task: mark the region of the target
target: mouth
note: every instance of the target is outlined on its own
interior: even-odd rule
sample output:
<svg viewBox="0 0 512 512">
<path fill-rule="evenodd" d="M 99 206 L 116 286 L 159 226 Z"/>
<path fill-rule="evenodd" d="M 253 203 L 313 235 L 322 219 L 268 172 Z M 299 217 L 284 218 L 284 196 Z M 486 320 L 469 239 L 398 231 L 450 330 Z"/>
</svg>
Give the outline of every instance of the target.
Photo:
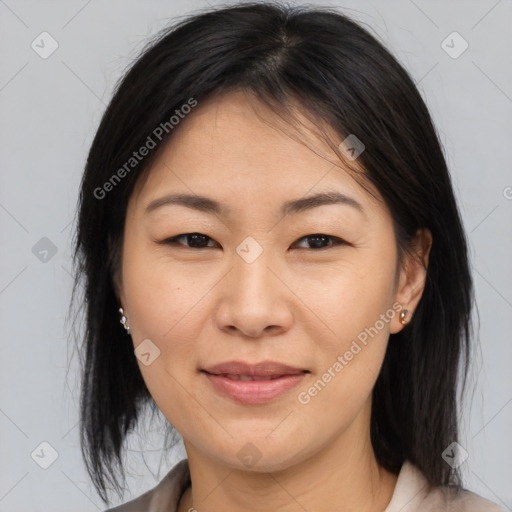
<svg viewBox="0 0 512 512">
<path fill-rule="evenodd" d="M 298 375 L 301 373 L 293 374 L 288 374 L 265 376 L 246 375 L 238 374 L 217 374 L 204 371 L 210 375 L 222 377 L 232 380 L 237 381 L 266 381 L 279 379 L 291 375 Z M 302 372 L 306 374 L 306 371 Z"/>
<path fill-rule="evenodd" d="M 274 361 L 263 361 L 253 364 L 242 361 L 228 361 L 201 369 L 201 370 L 213 375 L 222 375 L 235 380 L 266 380 L 283 377 L 289 375 L 296 375 L 310 371 L 304 368 L 291 366 L 286 364 Z"/>
<path fill-rule="evenodd" d="M 285 396 L 286 392 L 299 385 L 307 375 L 312 373 L 308 370 L 288 367 L 284 369 L 269 366 L 263 367 L 261 366 L 243 370 L 239 368 L 236 373 L 231 373 L 207 370 L 200 370 L 205 375 L 213 391 L 220 396 L 231 400 L 240 405 L 253 405 L 264 404 Z"/>
</svg>

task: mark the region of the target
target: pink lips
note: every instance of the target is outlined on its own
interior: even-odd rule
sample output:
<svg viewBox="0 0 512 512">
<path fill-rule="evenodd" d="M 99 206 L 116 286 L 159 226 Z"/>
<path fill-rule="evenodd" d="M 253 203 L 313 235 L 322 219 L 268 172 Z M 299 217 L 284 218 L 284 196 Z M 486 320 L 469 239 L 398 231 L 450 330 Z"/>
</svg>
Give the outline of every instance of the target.
<svg viewBox="0 0 512 512">
<path fill-rule="evenodd" d="M 295 368 L 278 362 L 264 361 L 253 365 L 240 361 L 232 361 L 212 366 L 202 370 L 217 392 L 241 404 L 260 404 L 268 402 L 300 383 L 309 371 L 302 368 Z"/>
</svg>

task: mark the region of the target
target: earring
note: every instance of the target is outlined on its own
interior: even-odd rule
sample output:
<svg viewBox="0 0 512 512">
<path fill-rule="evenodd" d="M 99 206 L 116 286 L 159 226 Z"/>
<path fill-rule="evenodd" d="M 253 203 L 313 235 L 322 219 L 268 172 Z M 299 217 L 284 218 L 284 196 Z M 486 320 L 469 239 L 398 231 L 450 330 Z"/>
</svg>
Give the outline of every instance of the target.
<svg viewBox="0 0 512 512">
<path fill-rule="evenodd" d="M 406 318 L 408 311 L 409 310 L 403 309 L 400 313 L 400 322 L 404 325 L 405 325 L 409 322 L 408 321 Z"/>
<path fill-rule="evenodd" d="M 119 307 L 119 312 L 121 315 L 120 323 L 121 323 L 127 332 L 127 334 L 130 334 L 130 328 L 128 324 L 127 323 L 127 318 L 124 314 L 124 311 L 122 307 L 120 309 Z"/>
</svg>

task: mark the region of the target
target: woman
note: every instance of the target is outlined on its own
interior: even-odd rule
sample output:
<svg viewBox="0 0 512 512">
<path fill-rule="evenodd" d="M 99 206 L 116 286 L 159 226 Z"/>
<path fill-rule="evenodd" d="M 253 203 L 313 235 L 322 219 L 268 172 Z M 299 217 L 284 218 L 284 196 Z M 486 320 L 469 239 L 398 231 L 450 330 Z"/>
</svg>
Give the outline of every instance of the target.
<svg viewBox="0 0 512 512">
<path fill-rule="evenodd" d="M 499 511 L 500 507 L 462 488 L 459 471 L 467 453 L 457 442 L 457 373 L 466 373 L 473 294 L 465 237 L 442 150 L 427 108 L 407 72 L 373 36 L 345 16 L 333 10 L 259 3 L 213 10 L 190 18 L 166 30 L 137 60 L 120 83 L 103 117 L 89 153 L 82 184 L 76 248 L 77 284 L 84 279 L 86 312 L 85 355 L 81 403 L 81 443 L 89 472 L 105 504 L 108 481 L 119 491 L 115 464 L 124 476 L 121 459 L 125 438 L 148 405 L 164 413 L 170 431 L 181 434 L 187 454 L 154 489 L 113 511 L 349 511 Z"/>
</svg>

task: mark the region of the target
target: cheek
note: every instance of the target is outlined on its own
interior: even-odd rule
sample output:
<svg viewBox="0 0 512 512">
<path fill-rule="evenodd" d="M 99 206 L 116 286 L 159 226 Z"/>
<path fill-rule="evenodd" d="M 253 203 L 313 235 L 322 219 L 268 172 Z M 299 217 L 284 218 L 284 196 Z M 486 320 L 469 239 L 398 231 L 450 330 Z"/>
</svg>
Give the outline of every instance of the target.
<svg viewBox="0 0 512 512">
<path fill-rule="evenodd" d="M 389 322 L 396 313 L 390 305 L 392 287 L 390 283 L 393 276 L 387 276 L 383 273 L 380 277 L 374 273 L 370 273 L 366 276 L 356 273 L 341 275 L 318 295 L 316 306 L 322 321 L 316 324 L 327 335 L 321 336 L 310 331 L 309 335 L 314 342 L 311 347 L 317 354 L 316 372 L 308 382 L 297 391 L 297 408 L 305 425 L 313 425 L 317 417 L 322 417 L 327 430 L 334 432 L 347 428 L 363 407 L 367 404 L 385 356 L 389 335 Z"/>
<path fill-rule="evenodd" d="M 315 333 L 309 324 L 309 335 L 315 342 L 313 347 L 319 355 L 316 374 L 313 382 L 301 389 L 302 394 L 298 401 L 311 411 L 334 404 L 344 404 L 341 409 L 333 409 L 332 414 L 339 421 L 352 417 L 368 399 L 383 362 L 388 342 L 390 322 L 397 312 L 392 308 L 395 263 L 393 250 L 376 257 L 369 251 L 358 259 L 347 262 L 341 267 L 329 271 L 330 279 L 321 286 L 317 275 L 299 294 L 309 292 L 309 304 L 318 318 L 315 323 L 319 331 Z"/>
<path fill-rule="evenodd" d="M 131 321 L 139 335 L 150 338 L 160 339 L 174 327 L 187 313 L 191 311 L 201 295 L 201 289 L 205 283 L 200 282 L 181 267 L 165 258 L 164 248 L 155 248 L 148 240 L 131 233 L 126 233 L 123 257 L 123 285 Z"/>
<path fill-rule="evenodd" d="M 145 340 L 151 340 L 152 350 L 157 350 L 158 356 L 146 366 L 139 357 L 137 360 L 142 376 L 153 399 L 170 423 L 180 431 L 187 431 L 197 418 L 204 416 L 204 411 L 196 400 L 191 400 L 191 390 L 188 385 L 195 377 L 196 364 L 198 351 L 197 342 L 204 324 L 204 306 L 200 299 L 207 292 L 208 282 L 191 279 L 184 273 L 178 271 L 168 272 L 168 265 L 163 265 L 156 260 L 151 261 L 148 257 L 134 250 L 126 259 L 123 275 L 125 291 L 129 306 L 132 340 L 135 350 Z"/>
<path fill-rule="evenodd" d="M 393 253 L 387 254 L 381 253 L 376 257 L 371 251 L 360 253 L 355 258 L 348 258 L 343 262 L 329 265 L 314 273 L 306 273 L 307 277 L 295 278 L 294 292 L 298 295 L 317 317 L 316 326 L 321 325 L 326 336 L 324 343 L 332 346 L 337 350 L 341 350 L 360 334 L 375 324 L 387 311 L 390 316 L 394 311 L 389 312 L 393 299 L 393 293 L 395 262 Z M 379 322 L 378 327 L 387 336 L 389 320 L 384 327 Z"/>
<path fill-rule="evenodd" d="M 144 339 L 151 339 L 159 347 L 161 361 L 168 367 L 174 366 L 177 360 L 185 358 L 189 361 L 194 360 L 190 357 L 194 349 L 194 340 L 200 339 L 200 333 L 205 320 L 204 302 L 200 299 L 206 294 L 213 283 L 191 279 L 179 272 L 169 273 L 161 270 L 157 267 L 153 266 L 147 271 L 140 269 L 137 274 L 130 276 L 127 272 L 125 288 L 129 302 L 130 319 L 132 326 L 132 338 L 135 346 Z"/>
</svg>

